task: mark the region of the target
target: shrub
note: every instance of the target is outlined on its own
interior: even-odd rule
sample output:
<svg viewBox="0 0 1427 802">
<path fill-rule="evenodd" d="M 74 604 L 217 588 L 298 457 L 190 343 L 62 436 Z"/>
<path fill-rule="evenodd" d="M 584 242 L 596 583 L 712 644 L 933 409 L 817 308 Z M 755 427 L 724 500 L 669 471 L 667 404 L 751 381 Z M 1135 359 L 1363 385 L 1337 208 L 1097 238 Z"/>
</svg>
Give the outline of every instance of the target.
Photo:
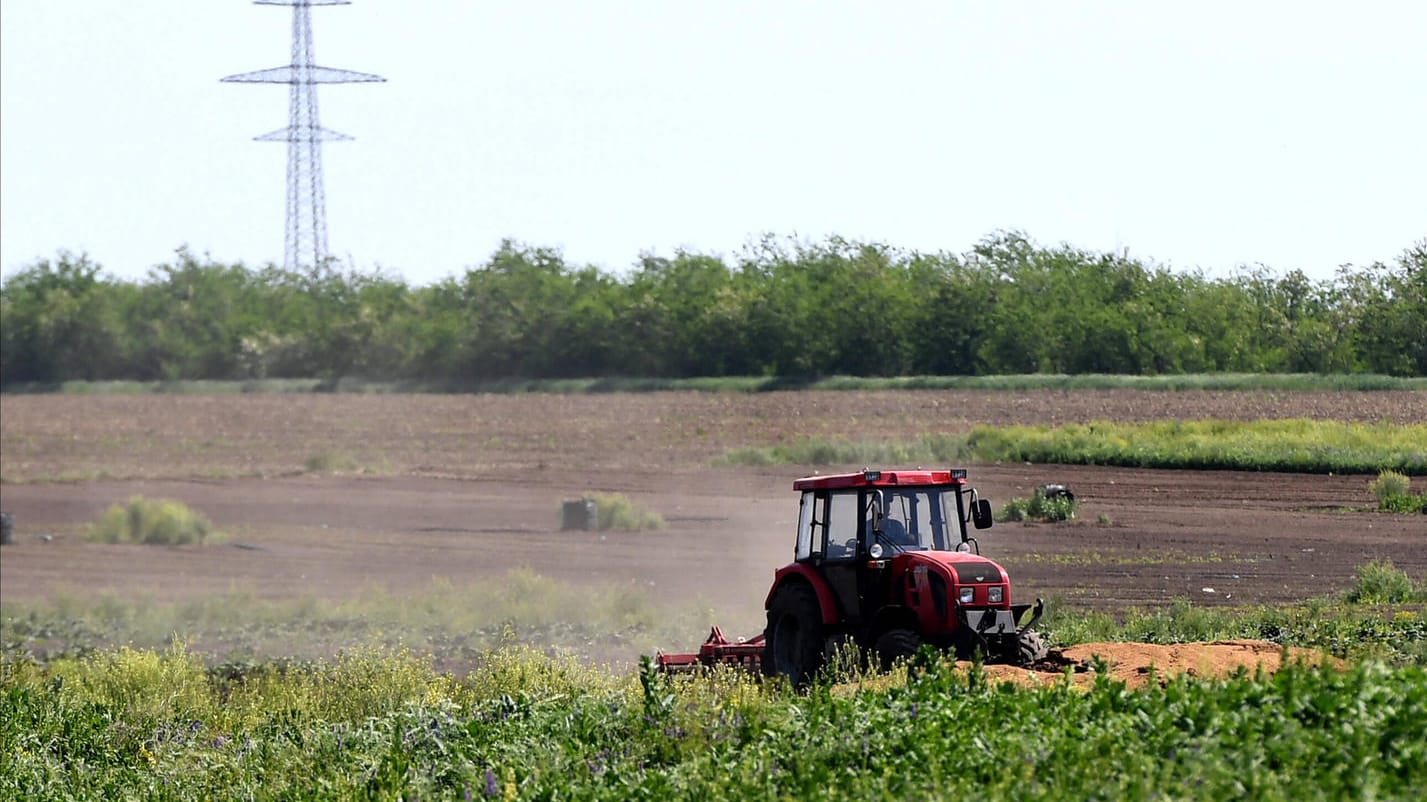
<svg viewBox="0 0 1427 802">
<path fill-rule="evenodd" d="M 1014 498 L 1007 501 L 998 517 L 1002 521 L 1028 521 L 1055 522 L 1074 519 L 1078 511 L 1078 503 L 1073 495 L 1053 493 L 1047 494 L 1042 488 L 1038 488 L 1029 498 Z"/>
<path fill-rule="evenodd" d="M 126 505 L 116 504 L 110 507 L 90 529 L 86 537 L 91 541 L 107 543 L 129 543 L 175 545 L 203 543 L 212 533 L 212 527 L 208 519 L 181 502 L 167 499 L 150 499 L 135 495 Z"/>
<path fill-rule="evenodd" d="M 1368 604 L 1394 604 L 1414 602 L 1427 598 L 1427 588 L 1419 588 L 1406 573 L 1396 568 L 1390 561 L 1380 562 L 1375 561 L 1357 568 L 1354 585 L 1346 594 L 1347 601 Z"/>
<path fill-rule="evenodd" d="M 587 493 L 586 497 L 595 500 L 597 507 L 598 530 L 613 530 L 636 531 L 662 529 L 666 523 L 660 514 L 636 504 L 621 494 L 605 493 Z"/>
<path fill-rule="evenodd" d="M 1378 478 L 1369 484 L 1369 488 L 1376 499 L 1379 511 L 1401 513 L 1427 513 L 1427 496 L 1411 494 L 1411 479 L 1406 475 L 1389 470 L 1379 472 Z"/>
<path fill-rule="evenodd" d="M 1369 488 L 1380 504 L 1395 496 L 1409 495 L 1411 486 L 1411 479 L 1406 475 L 1390 470 L 1384 470 L 1379 473 L 1378 478 L 1369 484 Z"/>
</svg>

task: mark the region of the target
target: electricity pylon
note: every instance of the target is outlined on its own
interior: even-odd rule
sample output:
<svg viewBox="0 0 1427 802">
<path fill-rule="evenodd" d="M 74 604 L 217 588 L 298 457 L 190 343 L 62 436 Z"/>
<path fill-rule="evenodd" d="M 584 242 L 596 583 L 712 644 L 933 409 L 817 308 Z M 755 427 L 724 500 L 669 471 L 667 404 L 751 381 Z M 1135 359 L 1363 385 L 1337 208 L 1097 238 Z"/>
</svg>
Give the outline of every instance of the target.
<svg viewBox="0 0 1427 802">
<path fill-rule="evenodd" d="M 288 127 L 255 137 L 256 141 L 288 142 L 286 192 L 285 268 L 293 271 L 303 266 L 315 268 L 323 264 L 328 255 L 324 184 L 321 155 L 321 142 L 351 140 L 350 136 L 320 126 L 316 86 L 323 83 L 382 82 L 386 79 L 377 75 L 318 66 L 314 63 L 310 11 L 312 6 L 347 5 L 351 0 L 254 0 L 254 4 L 291 6 L 293 11 L 291 57 L 289 65 L 223 77 L 222 82 L 290 84 Z"/>
</svg>

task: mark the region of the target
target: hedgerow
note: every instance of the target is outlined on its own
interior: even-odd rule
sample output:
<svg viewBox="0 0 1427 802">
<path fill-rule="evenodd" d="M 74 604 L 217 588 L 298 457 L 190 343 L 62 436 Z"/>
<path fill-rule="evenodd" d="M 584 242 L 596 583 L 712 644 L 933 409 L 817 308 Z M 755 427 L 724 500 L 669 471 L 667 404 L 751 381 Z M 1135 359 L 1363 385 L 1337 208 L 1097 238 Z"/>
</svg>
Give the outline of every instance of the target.
<svg viewBox="0 0 1427 802">
<path fill-rule="evenodd" d="M 64 253 L 23 266 L 0 282 L 0 385 L 54 386 L 67 381 L 229 381 L 253 388 L 275 379 L 311 379 L 327 390 L 344 380 L 406 382 L 447 391 L 549 378 L 659 382 L 690 377 L 776 377 L 762 386 L 799 387 L 819 377 L 939 377 L 943 376 L 1246 373 L 1427 375 L 1427 318 L 1423 317 L 1427 242 L 1415 243 L 1391 263 L 1345 268 L 1327 281 L 1255 267 L 1218 279 L 1118 253 L 1039 245 L 1020 232 L 996 232 L 965 253 L 924 253 L 835 237 L 819 242 L 767 237 L 735 254 L 648 254 L 614 270 L 568 263 L 558 250 L 507 242 L 480 264 L 424 287 L 390 275 L 332 264 L 310 272 L 218 263 L 183 250 L 136 281 L 112 277 L 86 256 Z"/>
</svg>

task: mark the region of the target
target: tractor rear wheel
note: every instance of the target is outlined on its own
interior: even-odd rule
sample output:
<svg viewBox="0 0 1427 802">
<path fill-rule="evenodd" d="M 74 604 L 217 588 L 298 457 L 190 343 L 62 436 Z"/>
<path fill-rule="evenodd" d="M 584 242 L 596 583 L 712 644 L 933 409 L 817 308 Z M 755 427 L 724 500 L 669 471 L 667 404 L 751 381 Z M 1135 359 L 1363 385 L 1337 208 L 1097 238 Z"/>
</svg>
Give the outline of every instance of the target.
<svg viewBox="0 0 1427 802">
<path fill-rule="evenodd" d="M 1023 631 L 1018 637 L 1017 650 L 1017 665 L 1030 665 L 1044 660 L 1048 654 L 1048 650 L 1041 635 L 1037 632 L 1032 630 Z"/>
<path fill-rule="evenodd" d="M 897 628 L 889 630 L 878 637 L 874 647 L 883 672 L 890 670 L 897 661 L 910 659 L 914 655 L 922 643 L 920 635 L 913 630 Z"/>
<path fill-rule="evenodd" d="M 769 604 L 762 669 L 764 674 L 770 676 L 785 676 L 796 687 L 805 687 L 822 667 L 824 638 L 821 609 L 812 589 L 802 584 L 792 584 L 779 589 Z"/>
</svg>

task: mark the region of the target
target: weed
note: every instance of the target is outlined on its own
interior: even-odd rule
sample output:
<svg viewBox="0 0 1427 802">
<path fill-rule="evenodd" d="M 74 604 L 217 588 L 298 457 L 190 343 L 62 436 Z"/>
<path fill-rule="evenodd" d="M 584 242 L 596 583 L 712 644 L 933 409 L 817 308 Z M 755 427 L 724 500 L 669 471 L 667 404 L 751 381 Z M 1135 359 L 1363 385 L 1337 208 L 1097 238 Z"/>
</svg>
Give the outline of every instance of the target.
<svg viewBox="0 0 1427 802">
<path fill-rule="evenodd" d="M 1409 477 L 1397 472 L 1389 470 L 1385 470 L 1380 472 L 1376 479 L 1369 483 L 1369 489 L 1381 505 L 1393 497 L 1406 495 L 1410 493 L 1411 481 Z"/>
<path fill-rule="evenodd" d="M 637 531 L 662 529 L 665 525 L 663 517 L 658 513 L 638 505 L 622 494 L 608 493 L 589 493 L 585 496 L 595 501 L 597 511 L 598 529 L 602 531 L 607 530 Z"/>
<path fill-rule="evenodd" d="M 1072 495 L 1052 493 L 1047 493 L 1040 487 L 1028 498 L 1012 498 L 1005 503 L 998 517 L 1002 521 L 1024 521 L 1057 522 L 1075 519 L 1078 511 L 1078 503 Z"/>
<path fill-rule="evenodd" d="M 135 495 L 126 505 L 112 505 L 101 517 L 97 523 L 90 527 L 87 537 L 91 541 L 107 543 L 133 543 L 171 545 L 200 544 L 211 537 L 212 527 L 208 519 L 179 501 L 163 499 L 148 499 Z"/>
</svg>

